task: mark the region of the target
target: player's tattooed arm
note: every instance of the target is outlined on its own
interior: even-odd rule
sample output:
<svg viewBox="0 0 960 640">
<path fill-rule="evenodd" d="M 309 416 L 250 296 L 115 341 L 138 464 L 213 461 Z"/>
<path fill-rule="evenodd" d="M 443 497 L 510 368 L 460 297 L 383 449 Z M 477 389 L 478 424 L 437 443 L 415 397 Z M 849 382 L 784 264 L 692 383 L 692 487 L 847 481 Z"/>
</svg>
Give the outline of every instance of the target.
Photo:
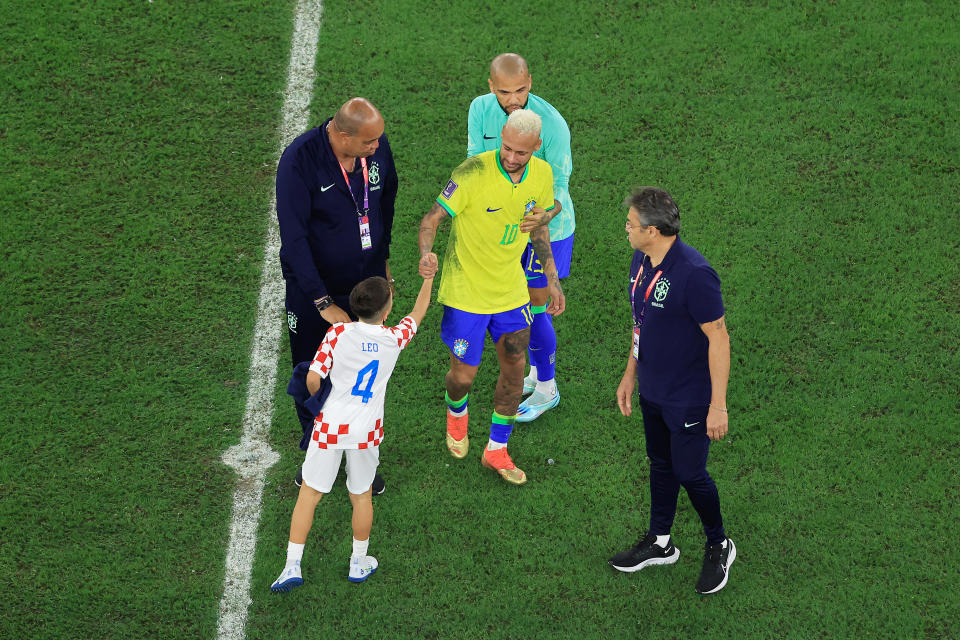
<svg viewBox="0 0 960 640">
<path fill-rule="evenodd" d="M 437 256 L 432 250 L 438 228 L 443 219 L 449 216 L 446 211 L 439 203 L 434 202 L 431 208 L 421 221 L 418 233 L 418 244 L 420 252 L 419 271 L 420 275 L 425 278 L 430 278 L 435 276 L 439 268 Z"/>
<path fill-rule="evenodd" d="M 549 284 L 555 284 L 559 288 L 559 280 L 552 252 L 552 246 L 550 240 L 549 228 L 544 225 L 530 232 L 530 240 L 536 252 L 538 258 L 546 276 Z"/>
<path fill-rule="evenodd" d="M 539 227 L 530 233 L 530 240 L 537 254 L 547 280 L 547 287 L 549 295 L 548 313 L 555 316 L 561 314 L 565 308 L 565 297 L 562 290 L 552 251 L 548 227 Z"/>
<path fill-rule="evenodd" d="M 439 225 L 444 218 L 448 217 L 447 212 L 435 201 L 431 208 L 421 221 L 419 228 L 418 241 L 421 256 L 431 251 Z"/>
</svg>

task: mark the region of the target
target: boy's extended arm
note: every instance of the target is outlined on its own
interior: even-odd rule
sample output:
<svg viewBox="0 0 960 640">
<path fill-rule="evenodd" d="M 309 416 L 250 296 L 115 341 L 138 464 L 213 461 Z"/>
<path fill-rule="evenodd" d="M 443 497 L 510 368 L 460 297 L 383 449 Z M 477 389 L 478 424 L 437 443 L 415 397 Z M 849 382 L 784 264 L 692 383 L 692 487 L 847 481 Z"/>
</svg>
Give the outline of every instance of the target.
<svg viewBox="0 0 960 640">
<path fill-rule="evenodd" d="M 424 279 L 413 309 L 409 314 L 419 326 L 429 306 L 434 278 L 424 278 Z"/>
</svg>

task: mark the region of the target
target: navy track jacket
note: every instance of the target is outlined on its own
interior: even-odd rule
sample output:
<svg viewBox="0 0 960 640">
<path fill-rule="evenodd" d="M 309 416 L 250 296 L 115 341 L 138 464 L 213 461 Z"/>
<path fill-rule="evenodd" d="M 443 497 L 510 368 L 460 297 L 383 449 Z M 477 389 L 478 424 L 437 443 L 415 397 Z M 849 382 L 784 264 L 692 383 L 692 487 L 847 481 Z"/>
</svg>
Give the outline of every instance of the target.
<svg viewBox="0 0 960 640">
<path fill-rule="evenodd" d="M 367 159 L 369 179 L 369 220 L 372 248 L 362 250 L 357 211 L 363 212 L 364 185 L 363 174 L 358 161 L 354 172 L 349 174 L 352 198 L 325 131 L 329 119 L 319 126 L 297 137 L 282 154 L 277 170 L 276 191 L 277 211 L 281 241 L 280 260 L 284 279 L 291 280 L 312 300 L 328 295 L 347 295 L 355 284 L 368 277 L 385 275 L 385 266 L 388 259 L 398 182 L 392 154 L 386 135 L 380 137 L 378 150 Z"/>
</svg>

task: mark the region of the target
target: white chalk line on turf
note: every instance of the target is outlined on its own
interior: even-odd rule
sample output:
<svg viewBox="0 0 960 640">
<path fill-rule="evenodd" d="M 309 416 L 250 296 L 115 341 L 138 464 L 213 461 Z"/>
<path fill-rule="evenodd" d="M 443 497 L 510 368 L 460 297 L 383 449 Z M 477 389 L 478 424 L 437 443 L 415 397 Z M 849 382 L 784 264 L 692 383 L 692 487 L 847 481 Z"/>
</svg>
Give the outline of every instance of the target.
<svg viewBox="0 0 960 640">
<path fill-rule="evenodd" d="M 277 373 L 278 355 L 283 318 L 284 292 L 278 254 L 280 243 L 276 217 L 275 195 L 271 201 L 249 374 L 249 381 L 241 441 L 222 455 L 224 463 L 235 469 L 238 475 L 234 498 L 229 543 L 225 564 L 224 592 L 220 602 L 217 637 L 221 640 L 240 640 L 244 638 L 250 599 L 250 582 L 266 472 L 280 457 L 268 444 Z M 307 127 L 314 79 L 314 68 L 322 10 L 322 0 L 299 0 L 297 5 L 281 122 L 278 134 L 279 148 L 277 157 L 290 142 Z"/>
</svg>

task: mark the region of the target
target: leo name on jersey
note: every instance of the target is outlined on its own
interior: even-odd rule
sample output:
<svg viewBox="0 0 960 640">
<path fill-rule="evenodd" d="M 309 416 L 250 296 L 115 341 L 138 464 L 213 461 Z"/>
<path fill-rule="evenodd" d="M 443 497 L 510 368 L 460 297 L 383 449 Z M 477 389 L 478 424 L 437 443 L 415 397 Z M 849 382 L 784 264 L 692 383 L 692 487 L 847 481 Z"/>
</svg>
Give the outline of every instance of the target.
<svg viewBox="0 0 960 640">
<path fill-rule="evenodd" d="M 416 333 L 418 327 L 412 317 L 407 316 L 395 327 L 368 324 L 363 322 L 337 323 L 331 327 L 310 366 L 310 370 L 330 379 L 331 390 L 321 412 L 315 419 L 312 443 L 321 448 L 365 448 L 379 445 L 383 438 L 383 411 L 386 387 L 399 355 Z"/>
</svg>

